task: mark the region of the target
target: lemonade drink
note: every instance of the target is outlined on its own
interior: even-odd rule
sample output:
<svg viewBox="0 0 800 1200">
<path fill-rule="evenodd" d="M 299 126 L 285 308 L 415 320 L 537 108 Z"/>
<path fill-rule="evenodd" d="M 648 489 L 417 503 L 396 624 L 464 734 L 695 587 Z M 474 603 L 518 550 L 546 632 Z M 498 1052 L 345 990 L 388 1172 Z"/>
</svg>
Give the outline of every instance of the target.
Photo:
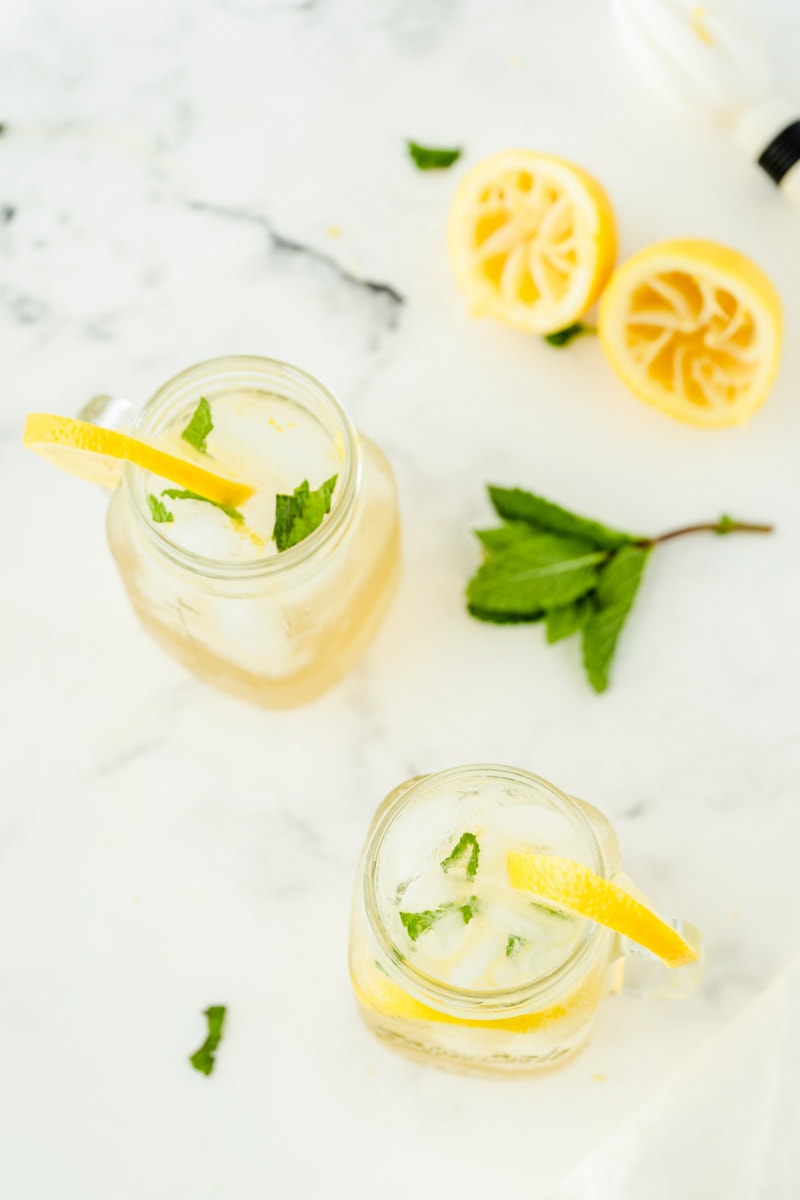
<svg viewBox="0 0 800 1200">
<path fill-rule="evenodd" d="M 109 541 L 132 603 L 143 624 L 166 649 L 204 680 L 260 704 L 279 707 L 307 702 L 337 681 L 358 657 L 379 624 L 393 592 L 399 564 L 399 534 L 395 487 L 390 467 L 379 449 L 357 432 L 335 398 L 310 377 L 292 367 L 265 359 L 235 358 L 204 363 L 171 380 L 144 408 L 133 432 L 164 449 L 254 487 L 255 494 L 234 511 L 201 500 L 130 464 L 112 499 L 108 519 Z M 304 482 L 312 493 L 327 486 L 330 510 L 308 536 L 281 550 L 275 540 L 277 495 L 291 497 Z M 185 434 L 202 399 L 213 427 L 205 437 L 187 441 Z"/>
<path fill-rule="evenodd" d="M 359 869 L 352 916 L 350 962 L 352 982 L 364 1020 L 377 1035 L 411 1055 L 458 1069 L 508 1071 L 533 1070 L 560 1062 L 575 1053 L 588 1039 L 599 1002 L 609 987 L 621 987 L 624 941 L 609 929 L 512 888 L 506 862 L 510 850 L 569 858 L 603 877 L 619 876 L 619 848 L 611 825 L 595 808 L 571 799 L 537 777 L 508 767 L 462 767 L 412 781 L 393 792 L 375 816 Z M 654 968 L 661 976 L 669 970 L 658 962 Z"/>
</svg>

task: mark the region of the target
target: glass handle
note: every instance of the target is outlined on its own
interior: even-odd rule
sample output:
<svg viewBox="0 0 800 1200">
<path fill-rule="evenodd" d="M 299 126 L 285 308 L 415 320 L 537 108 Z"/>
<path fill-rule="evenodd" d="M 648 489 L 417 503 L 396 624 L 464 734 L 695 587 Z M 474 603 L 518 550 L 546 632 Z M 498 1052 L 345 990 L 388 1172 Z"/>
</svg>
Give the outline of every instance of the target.
<svg viewBox="0 0 800 1200">
<path fill-rule="evenodd" d="M 126 430 L 133 424 L 137 409 L 131 402 L 124 398 L 103 394 L 92 396 L 82 407 L 78 413 L 78 419 L 108 429 L 119 431 Z"/>
<path fill-rule="evenodd" d="M 690 943 L 699 953 L 698 960 L 684 966 L 672 968 L 656 955 L 622 935 L 617 935 L 609 968 L 609 990 L 613 993 L 625 992 L 641 997 L 665 999 L 686 997 L 699 985 L 704 973 L 703 938 L 697 927 L 674 917 L 662 916 L 663 920 Z M 633 883 L 623 874 L 614 875 L 613 882 L 642 902 L 651 907 Z"/>
</svg>

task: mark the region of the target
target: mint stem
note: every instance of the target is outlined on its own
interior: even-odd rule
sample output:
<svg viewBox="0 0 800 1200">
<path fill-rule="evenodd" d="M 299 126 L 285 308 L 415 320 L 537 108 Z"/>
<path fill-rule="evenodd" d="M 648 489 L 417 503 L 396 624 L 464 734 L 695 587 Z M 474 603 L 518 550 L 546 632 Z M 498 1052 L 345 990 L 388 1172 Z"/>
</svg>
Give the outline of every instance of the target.
<svg viewBox="0 0 800 1200">
<path fill-rule="evenodd" d="M 652 538 L 645 539 L 635 544 L 645 547 L 651 547 L 685 535 L 704 532 L 716 533 L 722 535 L 733 533 L 748 533 L 769 534 L 774 531 L 774 526 L 770 524 L 760 524 L 735 521 L 728 518 L 723 518 L 717 522 L 700 523 L 679 528 Z"/>
</svg>

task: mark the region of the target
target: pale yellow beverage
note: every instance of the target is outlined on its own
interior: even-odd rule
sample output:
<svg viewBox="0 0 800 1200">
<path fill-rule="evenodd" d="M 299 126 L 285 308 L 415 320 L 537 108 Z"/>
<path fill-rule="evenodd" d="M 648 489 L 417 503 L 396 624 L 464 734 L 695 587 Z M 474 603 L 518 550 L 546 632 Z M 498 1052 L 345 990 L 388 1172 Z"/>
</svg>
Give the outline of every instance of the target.
<svg viewBox="0 0 800 1200">
<path fill-rule="evenodd" d="M 558 907 L 541 903 L 510 885 L 506 864 L 510 850 L 569 858 L 605 878 L 622 880 L 619 847 L 611 825 L 595 808 L 569 798 L 536 776 L 507 767 L 480 766 L 458 768 L 408 782 L 389 795 L 373 821 L 358 873 L 351 924 L 350 969 L 355 994 L 367 1026 L 382 1039 L 410 1055 L 456 1069 L 476 1071 L 532 1071 L 565 1061 L 587 1042 L 602 996 L 623 986 L 627 964 L 633 963 L 627 983 L 636 991 L 653 995 L 685 994 L 700 978 L 694 967 L 673 971 L 611 930 Z"/>
<path fill-rule="evenodd" d="M 128 464 L 107 515 L 109 541 L 131 601 L 142 623 L 165 649 L 201 678 L 241 697 L 269 707 L 297 705 L 312 700 L 340 679 L 359 657 L 383 618 L 395 587 L 399 565 L 399 529 L 394 477 L 382 452 L 355 429 L 340 403 L 312 377 L 286 364 L 260 358 L 226 358 L 199 365 L 170 380 L 144 407 L 133 430 L 135 435 L 220 474 L 253 485 L 256 494 L 234 511 L 183 494 L 183 490 Z M 328 510 L 309 535 L 282 549 L 276 541 L 276 496 L 292 497 L 307 484 L 307 491 L 327 495 Z M 206 436 L 185 437 L 202 401 Z"/>
</svg>

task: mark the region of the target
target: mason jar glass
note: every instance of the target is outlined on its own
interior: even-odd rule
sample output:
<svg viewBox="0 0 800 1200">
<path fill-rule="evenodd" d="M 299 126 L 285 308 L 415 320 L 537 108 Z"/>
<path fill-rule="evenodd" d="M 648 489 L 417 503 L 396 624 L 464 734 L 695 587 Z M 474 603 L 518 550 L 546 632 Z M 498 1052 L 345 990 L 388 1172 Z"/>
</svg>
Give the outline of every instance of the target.
<svg viewBox="0 0 800 1200">
<path fill-rule="evenodd" d="M 141 409 L 129 429 L 136 437 L 155 442 L 202 396 L 214 407 L 215 399 L 236 393 L 277 397 L 313 425 L 316 446 L 324 435 L 339 476 L 330 513 L 308 537 L 284 551 L 240 559 L 213 558 L 176 543 L 169 524 L 155 523 L 148 505 L 146 473 L 127 463 L 110 503 L 107 526 L 109 543 L 131 602 L 142 624 L 164 649 L 203 680 L 240 697 L 267 707 L 287 707 L 310 702 L 338 681 L 358 659 L 381 622 L 394 591 L 399 571 L 400 540 L 395 481 L 383 452 L 356 430 L 340 402 L 319 382 L 294 366 L 259 357 L 224 357 L 199 364 L 170 379 Z M 85 415 L 103 422 L 96 406 Z"/>
<path fill-rule="evenodd" d="M 380 1038 L 410 1056 L 449 1068 L 477 1072 L 527 1072 L 561 1063 L 576 1053 L 588 1040 L 600 1002 L 606 993 L 625 989 L 647 996 L 681 996 L 694 989 L 701 975 L 700 962 L 673 970 L 647 951 L 599 924 L 575 919 L 576 937 L 531 943 L 529 975 L 512 986 L 455 985 L 419 963 L 418 942 L 409 942 L 406 912 L 398 922 L 398 909 L 425 871 L 423 859 L 433 860 L 439 870 L 443 851 L 468 830 L 478 830 L 478 841 L 493 836 L 510 849 L 529 848 L 569 857 L 630 891 L 636 891 L 621 871 L 619 844 L 611 824 L 598 810 L 563 793 L 544 780 L 523 770 L 500 766 L 476 764 L 410 780 L 388 795 L 373 819 L 357 873 L 351 921 L 349 973 L 365 1024 Z M 502 942 L 483 934 L 475 922 L 467 952 L 473 971 L 490 967 L 493 953 L 504 968 Z M 465 886 L 477 908 L 485 894 L 502 904 L 505 880 L 482 878 L 480 869 Z M 700 937 L 693 927 L 672 922 L 695 945 Z M 431 918 L 435 895 L 416 917 Z"/>
</svg>

